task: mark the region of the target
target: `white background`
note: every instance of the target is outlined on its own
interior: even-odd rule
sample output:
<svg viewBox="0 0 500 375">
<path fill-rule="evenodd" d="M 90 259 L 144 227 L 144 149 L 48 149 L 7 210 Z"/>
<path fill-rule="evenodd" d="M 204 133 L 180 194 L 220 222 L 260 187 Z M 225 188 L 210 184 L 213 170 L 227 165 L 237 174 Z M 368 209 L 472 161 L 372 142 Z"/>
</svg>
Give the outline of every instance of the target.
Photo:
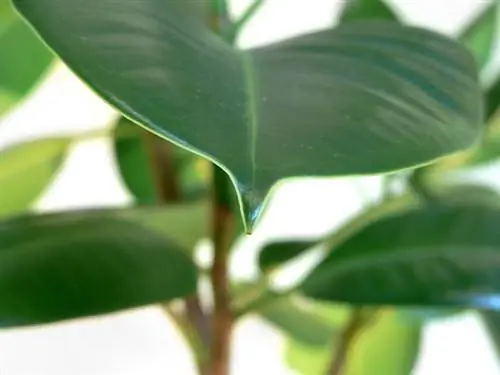
<svg viewBox="0 0 500 375">
<path fill-rule="evenodd" d="M 194 374 L 189 355 L 174 328 L 157 308 L 151 307 L 108 316 L 44 327 L 0 332 L 0 375 L 135 375 Z M 283 186 L 276 194 L 269 210 L 254 235 L 246 241 L 234 259 L 232 270 L 237 277 L 247 278 L 255 274 L 254 253 L 255 245 L 270 237 L 317 235 L 331 230 L 359 209 L 378 193 L 378 177 L 349 180 L 302 181 Z M 77 132 L 106 126 L 115 113 L 94 95 L 67 70 L 59 64 L 47 80 L 24 104 L 5 119 L 0 128 L 0 147 L 29 138 L 61 132 Z M 110 154 L 110 144 L 105 140 L 94 140 L 76 146 L 61 175 L 36 206 L 37 210 L 125 204 L 131 200 L 118 178 Z M 419 375 L 449 374 L 460 375 L 499 375 L 500 370 L 481 325 L 472 313 L 443 322 L 431 324 L 425 331 L 423 351 L 415 372 Z M 239 43 L 245 48 L 300 33 L 331 26 L 340 2 L 327 0 L 267 0 L 266 4 L 244 32 Z M 280 375 L 293 374 L 282 362 L 282 342 L 278 332 L 251 316 L 238 326 L 235 336 L 233 369 L 237 375 L 272 374 Z M 477 0 L 400 0 L 394 1 L 408 21 L 446 33 L 454 33 L 464 21 L 488 2 Z M 233 0 L 233 11 L 238 14 L 249 4 L 247 0 Z M 300 265 L 283 275 L 282 282 L 296 278 L 301 269 Z M 480 177 L 498 185 L 491 172 Z"/>
</svg>

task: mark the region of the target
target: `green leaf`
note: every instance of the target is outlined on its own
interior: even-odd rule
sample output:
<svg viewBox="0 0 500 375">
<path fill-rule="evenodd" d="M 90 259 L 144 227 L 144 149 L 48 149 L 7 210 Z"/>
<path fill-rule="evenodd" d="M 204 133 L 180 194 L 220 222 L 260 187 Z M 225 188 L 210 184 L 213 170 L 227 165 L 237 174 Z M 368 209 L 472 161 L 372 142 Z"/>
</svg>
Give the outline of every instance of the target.
<svg viewBox="0 0 500 375">
<path fill-rule="evenodd" d="M 394 311 L 388 310 L 382 310 L 374 320 L 356 336 L 349 350 L 343 375 L 371 375 L 375 374 L 394 375 L 410 375 L 419 352 L 421 336 L 421 328 L 419 324 L 406 322 L 398 318 Z M 329 344 L 319 348 L 308 346 L 296 341 L 287 340 L 286 358 L 289 366 L 302 375 L 312 375 L 325 374 L 335 353 L 335 335 Z M 338 314 L 338 307 L 332 305 L 328 307 L 330 314 Z M 336 327 L 340 328 L 337 322 Z"/>
<path fill-rule="evenodd" d="M 47 49 L 39 38 L 35 34 L 29 26 L 16 16 L 12 23 L 2 32 L 0 32 L 0 51 L 2 51 L 2 57 L 0 60 L 0 115 L 10 108 L 27 94 L 38 82 L 46 71 L 53 59 L 52 53 Z"/>
<path fill-rule="evenodd" d="M 323 346 L 328 345 L 332 338 L 338 331 L 334 328 L 327 321 L 310 309 L 299 300 L 291 296 L 286 297 L 278 297 L 273 301 L 260 309 L 257 313 L 288 336 L 294 340 L 309 346 Z"/>
<path fill-rule="evenodd" d="M 307 296 L 321 300 L 346 302 L 356 305 L 383 305 L 494 308 L 494 296 L 499 293 L 498 268 L 500 261 L 500 232 L 497 227 L 500 219 L 500 209 L 496 207 L 474 206 L 467 204 L 457 206 L 449 205 L 435 206 L 411 211 L 383 219 L 367 227 L 328 254 L 321 264 L 306 278 L 301 288 Z"/>
<path fill-rule="evenodd" d="M 158 135 L 212 160 L 228 173 L 239 193 L 240 206 L 248 232 L 259 215 L 268 192 L 280 179 L 297 176 L 327 176 L 380 173 L 421 164 L 468 147 L 475 142 L 482 126 L 482 100 L 474 59 L 464 47 L 448 38 L 425 30 L 388 23 L 372 22 L 347 26 L 306 35 L 253 50 L 240 51 L 233 48 L 198 24 L 190 22 L 176 6 L 176 2 L 160 0 L 72 0 L 16 0 L 17 8 L 70 67 L 98 93 L 132 119 Z"/>
<path fill-rule="evenodd" d="M 0 37 L 3 31 L 5 31 L 15 18 L 15 15 L 12 9 L 11 4 L 9 0 L 0 0 Z"/>
<path fill-rule="evenodd" d="M 341 11 L 339 19 L 340 23 L 344 23 L 370 19 L 376 19 L 394 21 L 399 22 L 399 17 L 393 9 L 383 0 L 350 0 L 345 2 L 343 9 Z"/>
<path fill-rule="evenodd" d="M 199 241 L 209 236 L 210 203 L 206 201 L 172 204 L 162 207 L 157 206 L 142 210 L 124 210 L 119 213 L 120 217 L 126 219 L 136 221 L 148 229 L 161 234 L 167 235 L 170 241 L 174 242 L 188 253 L 192 253 Z M 165 223 L 169 223 L 167 227 Z"/>
<path fill-rule="evenodd" d="M 494 117 L 498 112 L 500 108 L 500 75 L 493 85 L 487 90 L 486 95 L 486 117 L 488 122 L 492 121 Z"/>
<path fill-rule="evenodd" d="M 31 205 L 43 192 L 52 181 L 61 167 L 71 142 L 70 138 L 54 138 L 34 141 L 13 146 L 4 150 L 0 151 L 0 217 L 16 214 L 27 210 Z"/>
<path fill-rule="evenodd" d="M 167 168 L 174 168 L 177 176 L 180 199 L 184 201 L 197 200 L 208 195 L 209 167 L 205 166 L 206 161 L 183 149 L 169 144 L 140 128 L 128 120 L 122 117 L 118 122 L 115 131 L 114 143 L 116 160 L 124 183 L 134 197 L 137 204 L 142 205 L 152 205 L 160 202 L 159 195 L 156 190 L 155 176 L 152 168 L 153 148 L 160 154 L 154 157 L 162 158 L 162 142 L 168 153 L 167 158 L 169 158 Z"/>
<path fill-rule="evenodd" d="M 136 212 L 135 220 L 124 220 L 120 211 L 88 211 L 25 217 L 0 223 L 0 293 L 2 300 L 0 307 L 0 322 L 3 327 L 10 327 L 46 323 L 106 313 L 170 300 L 194 293 L 196 289 L 196 268 L 190 258 L 175 242 L 169 241 L 168 237 L 145 228 L 137 223 L 148 214 L 147 210 L 124 211 L 131 215 Z M 171 223 L 165 222 L 163 226 L 167 229 Z"/>
<path fill-rule="evenodd" d="M 496 1 L 494 1 L 482 11 L 460 34 L 459 39 L 468 47 L 475 57 L 478 65 L 482 69 L 485 67 L 494 52 L 495 39 L 497 31 L 499 31 L 498 25 L 500 21 L 498 5 Z"/>
<path fill-rule="evenodd" d="M 262 272 L 268 272 L 286 262 L 293 259 L 312 247 L 316 245 L 318 241 L 312 241 L 298 240 L 292 241 L 285 241 L 270 243 L 263 247 L 259 254 L 258 261 L 259 267 Z"/>
<path fill-rule="evenodd" d="M 500 358 L 500 313 L 497 311 L 480 311 L 479 314 L 486 327 L 487 332 L 489 336 L 493 347 L 499 358 Z"/>
</svg>

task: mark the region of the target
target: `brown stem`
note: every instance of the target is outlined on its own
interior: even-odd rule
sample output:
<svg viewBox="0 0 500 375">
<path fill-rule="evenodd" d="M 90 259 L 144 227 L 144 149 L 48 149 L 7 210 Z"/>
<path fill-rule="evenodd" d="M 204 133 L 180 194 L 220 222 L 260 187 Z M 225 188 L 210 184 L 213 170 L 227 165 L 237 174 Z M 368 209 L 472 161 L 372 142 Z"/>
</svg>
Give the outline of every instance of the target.
<svg viewBox="0 0 500 375">
<path fill-rule="evenodd" d="M 363 309 L 357 309 L 352 312 L 350 320 L 339 339 L 334 342 L 334 350 L 335 354 L 333 358 L 330 366 L 326 374 L 329 375 L 341 375 L 344 369 L 347 359 L 349 349 L 356 335 L 365 323 L 365 315 Z"/>
<path fill-rule="evenodd" d="M 174 203 L 181 201 L 181 195 L 177 179 L 176 167 L 173 154 L 173 145 L 170 143 L 148 132 L 145 135 L 156 185 L 159 203 Z M 184 301 L 185 309 L 185 318 L 193 330 L 184 330 L 189 333 L 188 338 L 193 350 L 195 350 L 197 364 L 200 375 L 205 375 L 208 361 L 205 351 L 209 348 L 211 342 L 210 333 L 210 317 L 203 311 L 198 294 L 188 298 Z M 203 351 L 200 347 L 206 348 Z"/>
<path fill-rule="evenodd" d="M 214 310 L 212 320 L 212 334 L 211 357 L 210 375 L 229 375 L 230 369 L 230 350 L 231 336 L 233 325 L 233 314 L 231 308 L 230 285 L 228 275 L 228 256 L 230 245 L 233 220 L 233 216 L 230 208 L 227 194 L 228 182 L 225 173 L 216 166 L 214 166 L 214 188 L 212 234 L 214 253 L 213 264 L 211 272 L 211 276 L 214 304 Z"/>
</svg>

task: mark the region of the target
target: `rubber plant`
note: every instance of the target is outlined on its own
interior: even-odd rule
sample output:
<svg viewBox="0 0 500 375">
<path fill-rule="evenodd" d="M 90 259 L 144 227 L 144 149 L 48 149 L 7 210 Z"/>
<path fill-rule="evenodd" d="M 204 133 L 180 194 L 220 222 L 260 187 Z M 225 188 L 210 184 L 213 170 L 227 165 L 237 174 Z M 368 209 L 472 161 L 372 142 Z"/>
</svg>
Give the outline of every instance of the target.
<svg viewBox="0 0 500 375">
<path fill-rule="evenodd" d="M 39 139 L 0 151 L 0 323 L 6 327 L 46 324 L 154 304 L 160 305 L 175 323 L 192 350 L 200 375 L 229 375 L 231 335 L 237 321 L 248 314 L 256 314 L 282 331 L 287 338 L 286 360 L 291 368 L 304 375 L 410 375 L 419 352 L 422 328 L 427 321 L 474 308 L 484 318 L 495 342 L 499 342 L 498 295 L 500 291 L 500 197 L 486 186 L 449 182 L 447 171 L 463 170 L 500 157 L 497 133 L 500 79 L 487 82 L 479 74 L 490 60 L 498 27 L 498 4 L 486 5 L 455 38 L 405 24 L 389 4 L 379 0 L 353 0 L 344 4 L 334 27 L 245 51 L 235 47 L 240 32 L 265 1 L 256 0 L 238 20 L 230 17 L 226 1 L 106 0 L 13 0 L 17 14 L 5 0 L 0 2 L 0 47 L 7 57 L 0 62 L 0 108 L 11 109 L 34 85 L 55 55 L 121 114 L 110 134 L 121 178 L 136 200 L 131 207 L 34 214 L 29 208 L 56 176 L 71 145 L 90 135 Z M 260 277 L 252 283 L 238 283 L 229 277 L 228 264 L 239 235 L 251 235 L 278 183 L 293 177 L 343 177 L 382 174 L 388 188 L 382 199 L 325 237 L 304 241 L 290 239 L 266 244 L 259 252 Z M 320 249 L 323 258 L 302 280 L 284 291 L 275 289 L 272 276 L 296 257 Z M 209 238 L 214 256 L 208 269 L 196 264 L 193 253 L 199 241 Z M 209 281 L 213 292 L 210 303 L 202 303 L 198 282 Z M 389 189 L 396 180 L 404 189 Z M 16 42 L 10 32 L 25 39 Z"/>
</svg>

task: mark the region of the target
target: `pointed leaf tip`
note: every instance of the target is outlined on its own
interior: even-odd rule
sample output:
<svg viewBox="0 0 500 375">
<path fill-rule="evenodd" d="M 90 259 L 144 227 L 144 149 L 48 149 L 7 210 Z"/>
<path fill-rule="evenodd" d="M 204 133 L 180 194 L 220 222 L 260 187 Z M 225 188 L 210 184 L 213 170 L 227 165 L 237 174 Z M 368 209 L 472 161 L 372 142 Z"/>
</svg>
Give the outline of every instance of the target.
<svg viewBox="0 0 500 375">
<path fill-rule="evenodd" d="M 261 216 L 264 207 L 265 201 L 265 195 L 264 197 L 257 193 L 253 192 L 246 192 L 240 190 L 242 206 L 242 216 L 244 224 L 244 229 L 247 236 L 252 234 L 257 223 Z"/>
</svg>

